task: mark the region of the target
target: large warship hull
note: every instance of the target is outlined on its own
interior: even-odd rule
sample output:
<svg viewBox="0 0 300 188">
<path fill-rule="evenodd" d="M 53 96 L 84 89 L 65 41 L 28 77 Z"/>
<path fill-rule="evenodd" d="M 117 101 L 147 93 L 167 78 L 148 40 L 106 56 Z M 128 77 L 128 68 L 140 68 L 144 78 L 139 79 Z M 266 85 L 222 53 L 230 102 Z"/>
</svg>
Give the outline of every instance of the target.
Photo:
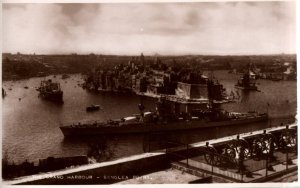
<svg viewBox="0 0 300 188">
<path fill-rule="evenodd" d="M 191 121 L 181 120 L 172 122 L 156 123 L 135 123 L 123 125 L 109 126 L 103 126 L 99 127 L 90 125 L 91 126 L 61 126 L 60 128 L 64 136 L 70 136 L 99 135 L 122 134 L 138 133 L 159 132 L 174 131 L 183 130 L 187 130 L 205 128 L 225 126 L 238 125 L 243 125 L 251 123 L 259 122 L 263 122 L 268 120 L 268 116 L 265 114 L 255 117 L 251 117 L 236 119 L 217 121 L 208 121 L 203 119 L 199 120 L 189 120 Z"/>
</svg>

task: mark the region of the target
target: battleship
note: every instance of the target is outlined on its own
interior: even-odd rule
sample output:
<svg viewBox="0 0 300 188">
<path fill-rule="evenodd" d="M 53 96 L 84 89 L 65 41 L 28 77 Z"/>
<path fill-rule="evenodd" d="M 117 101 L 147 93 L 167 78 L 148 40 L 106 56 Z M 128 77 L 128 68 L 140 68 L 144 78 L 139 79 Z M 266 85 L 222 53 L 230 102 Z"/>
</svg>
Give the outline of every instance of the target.
<svg viewBox="0 0 300 188">
<path fill-rule="evenodd" d="M 51 79 L 47 80 L 45 80 L 41 81 L 40 86 L 37 90 L 39 91 L 39 97 L 40 97 L 47 100 L 59 103 L 63 103 L 63 91 L 62 91 L 59 83 L 54 82 L 53 83 Z"/>
<path fill-rule="evenodd" d="M 140 103 L 139 107 L 140 113 L 135 115 L 114 120 L 109 120 L 106 122 L 85 122 L 73 123 L 70 125 L 62 125 L 60 128 L 65 137 L 74 136 L 106 135 L 119 134 L 144 133 L 186 130 L 224 126 L 239 125 L 243 125 L 256 122 L 263 122 L 268 120 L 268 114 L 264 113 L 252 112 L 241 113 L 233 112 L 228 112 L 218 107 L 209 106 L 204 109 L 197 109 L 189 110 L 188 107 L 189 103 L 185 103 L 187 112 L 179 112 L 178 105 L 184 104 L 182 102 L 176 103 L 159 98 L 156 104 L 156 110 L 152 112 L 150 111 L 144 112 L 144 107 Z M 203 102 L 202 106 L 207 104 Z"/>
</svg>

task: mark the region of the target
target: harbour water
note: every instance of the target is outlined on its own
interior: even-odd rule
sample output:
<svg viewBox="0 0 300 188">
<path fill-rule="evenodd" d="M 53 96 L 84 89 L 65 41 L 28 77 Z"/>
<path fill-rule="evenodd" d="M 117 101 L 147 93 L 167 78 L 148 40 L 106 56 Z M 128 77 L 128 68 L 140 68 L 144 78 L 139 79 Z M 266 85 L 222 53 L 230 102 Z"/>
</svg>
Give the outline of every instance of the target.
<svg viewBox="0 0 300 188">
<path fill-rule="evenodd" d="M 105 142 L 112 151 L 114 155 L 111 159 L 137 154 L 144 152 L 148 141 L 148 135 L 140 134 L 105 137 L 97 137 L 65 139 L 59 128 L 60 125 L 85 120 L 95 120 L 99 121 L 118 118 L 138 113 L 138 109 L 137 105 L 142 101 L 147 110 L 154 110 L 154 99 L 144 98 L 133 95 L 125 94 L 98 93 L 88 92 L 77 85 L 83 82 L 80 75 L 71 75 L 68 79 L 62 80 L 61 76 L 41 78 L 34 78 L 17 81 L 7 81 L 3 82 L 3 88 L 7 91 L 7 96 L 3 99 L 2 108 L 2 134 L 3 154 L 7 156 L 9 160 L 19 164 L 25 160 L 36 162 L 40 159 L 46 158 L 50 156 L 57 157 L 65 157 L 77 155 L 86 155 L 88 151 L 88 144 L 96 142 Z M 238 90 L 241 99 L 236 103 L 223 104 L 223 108 L 229 111 L 235 111 L 244 112 L 251 111 L 268 112 L 273 117 L 289 116 L 296 113 L 296 102 L 297 98 L 296 89 L 296 81 L 282 81 L 276 82 L 268 80 L 258 80 L 258 87 L 261 92 L 242 92 Z M 282 122 L 287 122 L 287 120 L 279 119 L 275 119 L 270 122 L 237 126 L 222 127 L 211 129 L 204 129 L 180 132 L 175 132 L 159 135 L 158 138 L 172 140 L 178 142 L 189 143 L 261 129 L 271 126 L 278 126 Z M 58 105 L 38 98 L 38 92 L 35 88 L 39 86 L 41 80 L 49 78 L 60 81 L 64 96 L 64 105 Z M 232 91 L 236 92 L 234 85 L 239 76 L 234 74 L 228 74 L 227 71 L 215 71 L 214 76 L 223 84 L 228 94 Z M 92 104 L 99 104 L 102 110 L 89 113 L 86 112 L 86 107 Z M 26 86 L 30 87 L 27 89 L 23 88 Z"/>
</svg>

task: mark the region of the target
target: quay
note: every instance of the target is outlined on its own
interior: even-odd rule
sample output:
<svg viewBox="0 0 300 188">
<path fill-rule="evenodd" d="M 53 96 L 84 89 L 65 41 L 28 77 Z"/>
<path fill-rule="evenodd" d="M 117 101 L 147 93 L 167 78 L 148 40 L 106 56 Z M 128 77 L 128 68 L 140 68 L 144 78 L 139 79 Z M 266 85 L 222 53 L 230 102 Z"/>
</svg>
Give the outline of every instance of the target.
<svg viewBox="0 0 300 188">
<path fill-rule="evenodd" d="M 177 143 L 165 141 L 164 144 L 165 148 L 141 154 L 106 162 L 84 165 L 47 173 L 17 178 L 13 180 L 3 182 L 4 184 L 13 185 L 52 185 L 85 184 L 140 184 L 163 183 L 226 183 L 230 182 L 243 183 L 266 182 L 277 182 L 275 181 L 288 182 L 297 181 L 298 168 L 297 153 L 297 122 L 293 124 L 265 129 L 196 143 L 191 144 Z"/>
</svg>

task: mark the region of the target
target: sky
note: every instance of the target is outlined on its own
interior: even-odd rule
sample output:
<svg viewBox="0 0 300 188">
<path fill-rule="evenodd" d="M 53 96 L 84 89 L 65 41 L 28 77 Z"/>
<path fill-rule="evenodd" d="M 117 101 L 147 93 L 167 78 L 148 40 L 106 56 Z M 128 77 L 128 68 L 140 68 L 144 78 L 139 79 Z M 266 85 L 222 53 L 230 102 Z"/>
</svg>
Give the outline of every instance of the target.
<svg viewBox="0 0 300 188">
<path fill-rule="evenodd" d="M 84 54 L 94 53 L 99 54 L 130 55 L 137 55 L 143 52 L 146 55 L 158 54 L 167 55 L 205 55 L 209 54 L 218 55 L 276 54 L 281 53 L 296 53 L 296 2 L 213 2 L 173 3 L 122 3 L 106 4 L 102 3 L 94 4 L 57 4 L 51 3 L 43 4 L 2 4 L 2 27 L 3 39 L 2 48 L 3 52 L 17 53 L 58 54 L 67 54 L 71 53 Z"/>
</svg>

